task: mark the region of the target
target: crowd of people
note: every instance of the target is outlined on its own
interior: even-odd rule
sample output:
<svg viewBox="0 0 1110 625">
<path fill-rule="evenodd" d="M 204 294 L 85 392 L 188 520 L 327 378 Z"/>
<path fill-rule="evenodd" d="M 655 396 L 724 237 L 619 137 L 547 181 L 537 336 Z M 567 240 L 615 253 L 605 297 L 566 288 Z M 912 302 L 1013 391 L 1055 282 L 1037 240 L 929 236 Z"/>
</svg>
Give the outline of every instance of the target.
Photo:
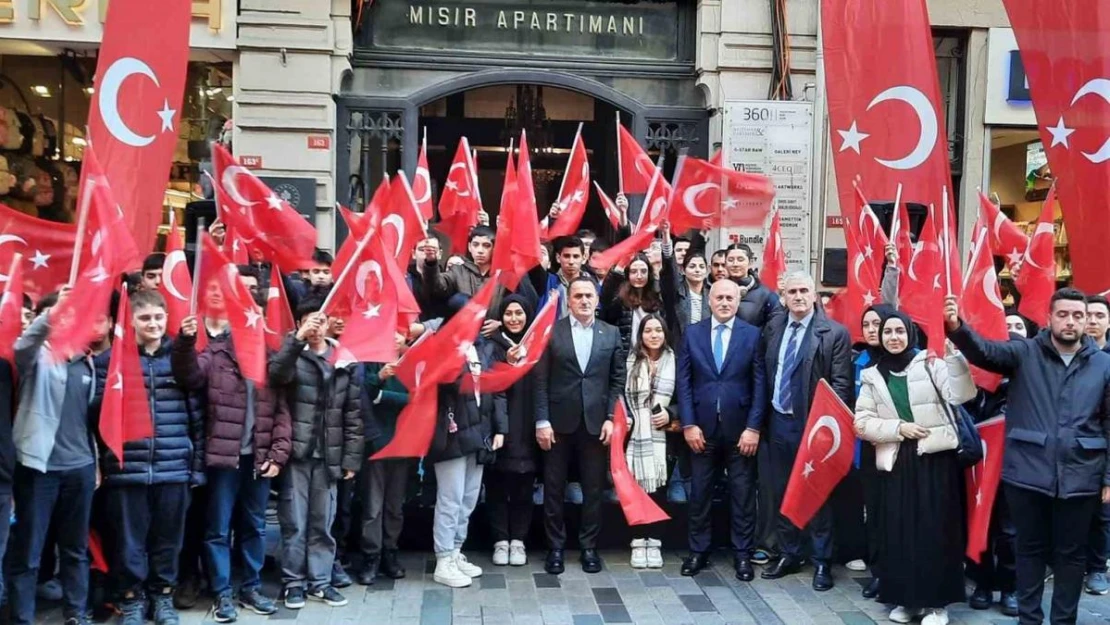
<svg viewBox="0 0 1110 625">
<path fill-rule="evenodd" d="M 124 625 L 174 625 L 206 585 L 216 623 L 235 622 L 241 609 L 265 615 L 315 602 L 344 606 L 343 587 L 407 575 L 398 556 L 408 482 L 418 469 L 434 487 L 434 581 L 454 589 L 469 586 L 484 570 L 465 555 L 470 517 L 483 497 L 490 522 L 493 566 L 523 566 L 540 545 L 531 544 L 535 494 L 541 491 L 546 572 L 563 574 L 571 544 L 585 573 L 604 569 L 598 549 L 610 481 L 608 461 L 617 402 L 625 402 L 630 423 L 625 458 L 638 485 L 662 504 L 678 489 L 687 503 L 688 544 L 664 544 L 664 522 L 632 528 L 629 563 L 635 569 L 661 569 L 665 550 L 686 549 L 681 575 L 697 576 L 715 555 L 730 551 L 737 580 L 778 579 L 811 566 L 814 591 L 835 587 L 834 563 L 872 574 L 862 594 L 892 606 L 893 622 L 948 623 L 947 605 L 968 601 L 974 609 L 998 608 L 1023 623 L 1040 623 L 1046 566 L 1055 574 L 1052 623 L 1074 623 L 1080 590 L 1106 595 L 1110 529 L 1110 474 L 1106 463 L 1110 412 L 1110 303 L 1065 287 L 1055 294 L 1044 331 L 1015 313 L 1007 317 L 1011 341 L 986 341 L 960 320 L 957 299 L 946 302 L 947 345 L 928 345 L 916 324 L 897 308 L 897 262 L 885 271 L 882 299 L 861 318 L 864 342 L 853 346 L 849 331 L 825 314 L 812 276 L 790 272 L 775 286 L 760 282 L 751 248 L 739 243 L 707 256 L 704 238 L 674 236 L 664 227 L 657 242 L 622 266 L 598 272 L 588 260 L 607 245 L 588 231 L 555 240 L 516 290 L 497 288 L 486 320 L 455 383 L 439 385 L 434 438 L 425 458 L 369 460 L 391 440 L 410 391 L 397 378 L 397 362 L 346 363 L 335 354 L 344 323 L 321 312 L 332 282 L 331 255 L 319 251 L 300 275 L 284 276 L 266 267 L 241 266 L 239 274 L 262 307 L 271 282 L 284 279 L 297 327 L 268 359 L 268 384 L 255 386 L 240 372 L 219 287 L 202 288 L 206 313 L 171 329 L 158 287 L 163 258 L 153 254 L 129 286 L 131 316 L 150 402 L 154 436 L 126 444 L 119 459 L 98 438 L 98 413 L 105 391 L 115 306 L 90 318 L 97 331 L 86 352 L 64 361 L 51 352 L 51 310 L 69 289 L 24 304 L 24 329 L 11 364 L 0 360 L 0 515 L 15 516 L 13 525 L 0 524 L 8 605 L 14 625 L 34 624 L 40 581 L 58 576 L 66 625 L 89 622 L 90 564 L 104 554 L 102 586 Z M 857 465 L 806 527 L 798 528 L 778 512 L 821 380 L 855 411 Z M 467 249 L 445 259 L 435 237 L 419 243 L 407 277 L 423 316 L 395 336 L 400 355 L 425 333 L 434 331 L 490 280 L 495 230 L 479 225 L 470 232 Z M 978 563 L 965 562 L 964 470 L 958 459 L 957 409 L 982 420 L 1005 414 L 1008 443 L 987 551 Z M 497 363 L 518 364 L 528 359 L 521 342 L 542 306 L 557 297 L 558 315 L 547 348 L 533 369 L 503 393 L 483 391 L 477 380 Z M 259 579 L 266 559 L 266 511 L 276 491 L 281 597 L 265 596 Z M 1005 375 L 1003 386 L 990 394 L 974 386 L 971 365 Z M 725 490 L 729 535 L 713 541 L 713 501 Z M 581 497 L 576 541 L 568 539 L 566 502 Z M 965 574 L 976 588 L 966 596 Z"/>
</svg>

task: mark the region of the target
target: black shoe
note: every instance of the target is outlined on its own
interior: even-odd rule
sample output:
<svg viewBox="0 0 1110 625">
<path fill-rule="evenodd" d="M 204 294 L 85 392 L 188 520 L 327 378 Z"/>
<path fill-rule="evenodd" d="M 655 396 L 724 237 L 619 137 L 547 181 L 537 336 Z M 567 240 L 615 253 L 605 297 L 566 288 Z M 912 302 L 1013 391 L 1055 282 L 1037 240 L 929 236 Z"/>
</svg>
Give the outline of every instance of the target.
<svg viewBox="0 0 1110 625">
<path fill-rule="evenodd" d="M 176 589 L 173 600 L 175 607 L 180 610 L 189 610 L 193 608 L 197 605 L 201 590 L 201 582 L 199 578 L 195 576 L 188 576 Z"/>
<path fill-rule="evenodd" d="M 291 587 L 284 590 L 283 597 L 283 601 L 284 605 L 287 609 L 294 610 L 302 609 L 306 604 L 306 598 L 304 589 L 299 587 Z"/>
<path fill-rule="evenodd" d="M 878 596 L 880 588 L 880 578 L 873 576 L 867 586 L 863 589 L 862 594 L 863 598 L 870 599 L 874 599 Z"/>
<path fill-rule="evenodd" d="M 350 576 L 344 569 L 340 562 L 337 559 L 333 564 L 331 579 L 331 585 L 336 588 L 346 588 L 352 585 L 353 582 Z"/>
<path fill-rule="evenodd" d="M 331 586 L 327 586 L 319 589 L 313 590 L 308 593 L 309 597 L 315 600 L 320 601 L 331 607 L 340 607 L 348 605 L 348 599 Z"/>
<path fill-rule="evenodd" d="M 153 620 L 156 625 L 179 625 L 180 621 L 179 615 L 173 604 L 173 600 L 172 589 L 166 588 L 162 593 L 156 594 L 151 598 L 151 609 Z"/>
<path fill-rule="evenodd" d="M 735 562 L 735 575 L 738 580 L 745 582 L 751 582 L 754 578 L 754 572 L 751 561 L 745 557 L 743 558 L 737 558 Z"/>
<path fill-rule="evenodd" d="M 1019 614 L 1019 608 L 1015 593 L 1013 592 L 1005 592 L 1001 594 L 999 603 L 1002 614 L 1009 617 L 1017 617 Z"/>
<path fill-rule="evenodd" d="M 783 556 L 768 569 L 761 574 L 761 578 L 771 580 L 779 579 L 796 573 L 800 571 L 802 567 L 801 563 L 788 556 Z"/>
<path fill-rule="evenodd" d="M 990 608 L 992 601 L 992 592 L 984 588 L 977 586 L 971 595 L 968 600 L 968 604 L 971 609 L 978 610 L 986 610 Z"/>
<path fill-rule="evenodd" d="M 684 559 L 681 569 L 681 575 L 686 576 L 695 576 L 702 570 L 707 567 L 709 563 L 707 554 L 701 553 L 691 553 L 688 557 Z"/>
<path fill-rule="evenodd" d="M 812 586 L 815 591 L 821 592 L 831 590 L 835 585 L 830 566 L 826 563 L 816 563 Z"/>
<path fill-rule="evenodd" d="M 216 623 L 229 623 L 234 622 L 238 619 L 238 614 L 231 596 L 230 591 L 217 597 L 213 607 L 213 618 Z"/>
<path fill-rule="evenodd" d="M 399 562 L 397 550 L 386 549 L 382 554 L 380 568 L 381 573 L 386 577 L 392 579 L 400 579 L 405 578 L 406 572 Z"/>
<path fill-rule="evenodd" d="M 583 572 L 590 574 L 599 573 L 602 569 L 602 562 L 600 557 L 595 549 L 584 549 L 581 554 L 580 561 Z"/>
<path fill-rule="evenodd" d="M 553 549 L 548 552 L 545 560 L 544 569 L 548 574 L 559 575 L 565 571 L 564 554 L 563 549 Z"/>
<path fill-rule="evenodd" d="M 266 616 L 271 615 L 277 612 L 276 602 L 262 594 L 259 588 L 254 588 L 241 590 L 239 596 L 239 602 L 242 607 L 250 610 L 260 615 Z"/>
<path fill-rule="evenodd" d="M 366 556 L 363 567 L 358 574 L 358 582 L 360 585 L 369 586 L 374 584 L 378 576 L 380 563 L 379 556 L 375 555 Z"/>
</svg>

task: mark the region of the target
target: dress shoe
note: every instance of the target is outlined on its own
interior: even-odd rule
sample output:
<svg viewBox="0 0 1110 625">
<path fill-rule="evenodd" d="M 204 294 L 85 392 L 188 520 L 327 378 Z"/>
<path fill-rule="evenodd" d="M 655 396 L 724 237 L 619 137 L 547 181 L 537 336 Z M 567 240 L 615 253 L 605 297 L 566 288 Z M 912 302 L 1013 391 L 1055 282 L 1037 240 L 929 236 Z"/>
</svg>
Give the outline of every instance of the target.
<svg viewBox="0 0 1110 625">
<path fill-rule="evenodd" d="M 357 576 L 357 580 L 360 585 L 367 586 L 374 585 L 379 573 L 380 559 L 379 555 L 371 555 L 366 557 L 363 566 Z"/>
<path fill-rule="evenodd" d="M 812 586 L 815 591 L 821 592 L 831 590 L 835 585 L 834 580 L 830 566 L 826 563 L 816 563 L 813 579 Z"/>
<path fill-rule="evenodd" d="M 782 578 L 796 573 L 800 571 L 803 564 L 788 556 L 784 556 L 772 565 L 760 575 L 764 579 L 773 580 Z"/>
<path fill-rule="evenodd" d="M 971 595 L 968 600 L 968 604 L 971 609 L 978 610 L 986 610 L 990 608 L 992 601 L 992 593 L 990 590 L 977 586 Z"/>
<path fill-rule="evenodd" d="M 879 596 L 880 586 L 880 578 L 873 576 L 867 586 L 862 590 L 862 596 L 867 599 L 874 599 Z"/>
<path fill-rule="evenodd" d="M 708 556 L 703 553 L 691 553 L 688 557 L 683 560 L 681 571 L 681 576 L 695 576 L 702 570 L 708 566 Z"/>
<path fill-rule="evenodd" d="M 1019 616 L 1019 607 L 1015 592 L 1005 592 L 1001 594 L 999 603 L 1000 611 L 1006 616 L 1011 617 L 1015 617 Z"/>
<path fill-rule="evenodd" d="M 602 569 L 602 562 L 600 557 L 595 549 L 584 549 L 581 554 L 580 561 L 583 572 L 590 574 L 599 573 Z"/>
<path fill-rule="evenodd" d="M 738 580 L 745 582 L 751 582 L 754 578 L 754 572 L 751 561 L 746 558 L 738 558 L 735 562 L 735 575 Z"/>
<path fill-rule="evenodd" d="M 398 551 L 394 549 L 387 549 L 382 552 L 380 564 L 380 571 L 386 577 L 392 579 L 403 579 L 406 575 L 406 571 L 399 561 L 398 555 Z"/>
<path fill-rule="evenodd" d="M 544 569 L 548 574 L 559 575 L 563 573 L 565 569 L 564 558 L 564 553 L 562 549 L 553 549 L 548 552 L 545 560 Z"/>
</svg>

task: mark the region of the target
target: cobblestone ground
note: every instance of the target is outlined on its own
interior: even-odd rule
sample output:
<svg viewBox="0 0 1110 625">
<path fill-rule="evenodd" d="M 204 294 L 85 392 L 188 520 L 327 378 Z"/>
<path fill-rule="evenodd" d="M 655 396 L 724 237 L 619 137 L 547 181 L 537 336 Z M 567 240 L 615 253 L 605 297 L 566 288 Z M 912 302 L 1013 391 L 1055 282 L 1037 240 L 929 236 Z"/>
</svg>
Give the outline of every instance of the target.
<svg viewBox="0 0 1110 625">
<path fill-rule="evenodd" d="M 487 573 L 469 589 L 449 590 L 431 581 L 434 557 L 415 553 L 403 554 L 408 577 L 399 581 L 385 580 L 370 588 L 354 586 L 343 591 L 351 603 L 344 608 L 331 608 L 311 602 L 299 612 L 282 609 L 270 618 L 243 613 L 238 623 L 294 622 L 315 625 L 601 625 L 605 623 L 632 623 L 640 625 L 720 624 L 855 625 L 887 622 L 888 607 L 859 596 L 865 574 L 836 569 L 836 589 L 820 594 L 811 590 L 811 571 L 770 583 L 757 577 L 753 584 L 736 581 L 727 556 L 718 557 L 713 568 L 692 579 L 679 576 L 679 553 L 668 553 L 665 569 L 654 572 L 635 571 L 627 565 L 628 552 L 604 552 L 605 570 L 596 576 L 582 573 L 572 553 L 568 552 L 567 572 L 560 577 L 549 576 L 542 571 L 542 553 L 535 552 L 526 567 L 492 567 L 488 554 L 470 553 L 471 561 L 484 567 Z M 950 606 L 951 623 L 980 625 L 1017 622 L 993 610 L 979 612 L 962 605 Z M 1110 598 L 1084 595 L 1080 608 L 1079 624 L 1110 623 Z M 182 625 L 209 625 L 212 615 L 200 608 L 182 614 Z M 45 610 L 40 624 L 61 625 L 57 608 Z M 271 579 L 264 590 L 276 596 L 277 585 Z"/>
</svg>

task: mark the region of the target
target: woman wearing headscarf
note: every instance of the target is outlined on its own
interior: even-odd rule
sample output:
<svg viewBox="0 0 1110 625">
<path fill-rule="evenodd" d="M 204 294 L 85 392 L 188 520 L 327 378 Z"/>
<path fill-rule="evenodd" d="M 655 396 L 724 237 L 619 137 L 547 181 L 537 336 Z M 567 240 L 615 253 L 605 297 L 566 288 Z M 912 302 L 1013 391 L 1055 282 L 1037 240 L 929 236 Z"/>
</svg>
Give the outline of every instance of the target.
<svg viewBox="0 0 1110 625">
<path fill-rule="evenodd" d="M 653 494 L 666 484 L 668 475 L 665 430 L 671 421 L 667 410 L 675 391 L 676 360 L 674 352 L 668 343 L 668 329 L 664 319 L 659 314 L 649 314 L 641 321 L 637 338 L 627 360 L 627 373 L 625 396 L 632 420 L 626 456 L 631 473 L 646 493 Z M 639 535 L 631 544 L 632 551 L 630 565 L 634 568 L 662 568 L 661 540 Z M 658 536 L 662 533 L 661 524 L 641 527 L 641 531 Z"/>
<path fill-rule="evenodd" d="M 913 350 L 916 340 L 913 322 L 904 313 L 896 312 L 882 321 L 880 333 L 881 352 L 875 366 L 863 370 L 855 412 L 855 428 L 860 438 L 874 444 L 880 491 L 880 528 L 879 563 L 882 574 L 879 600 L 896 606 L 888 618 L 896 623 L 907 623 L 921 615 L 923 625 L 946 625 L 949 621 L 945 605 L 965 600 L 963 573 L 962 489 L 963 471 L 957 458 L 958 436 L 951 414 L 952 406 L 974 399 L 976 392 L 968 364 L 962 355 L 949 351 L 944 359 L 928 359 L 926 352 Z"/>
<path fill-rule="evenodd" d="M 486 501 L 494 543 L 492 562 L 496 565 L 524 566 L 527 562 L 525 540 L 531 526 L 533 510 L 533 493 L 538 449 L 534 433 L 535 413 L 534 381 L 531 371 L 505 391 L 507 403 L 508 429 L 504 445 L 486 476 Z M 505 362 L 513 366 L 527 357 L 520 344 L 534 319 L 534 314 L 527 298 L 514 294 L 503 300 L 498 320 L 502 322 L 500 330 L 482 343 L 481 350 L 492 362 Z"/>
</svg>

